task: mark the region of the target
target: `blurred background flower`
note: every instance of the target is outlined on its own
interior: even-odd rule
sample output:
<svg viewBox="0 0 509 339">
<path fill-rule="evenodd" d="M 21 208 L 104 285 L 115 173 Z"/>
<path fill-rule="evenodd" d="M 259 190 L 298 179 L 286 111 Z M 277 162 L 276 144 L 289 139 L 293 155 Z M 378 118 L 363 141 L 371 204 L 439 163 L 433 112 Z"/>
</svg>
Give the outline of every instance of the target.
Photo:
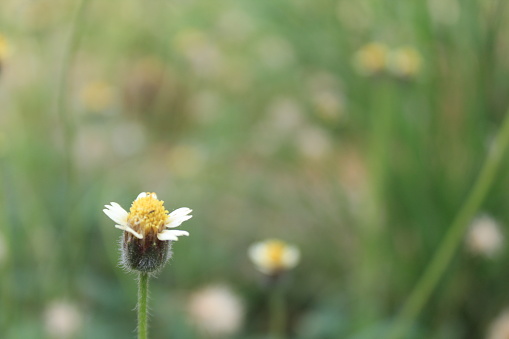
<svg viewBox="0 0 509 339">
<path fill-rule="evenodd" d="M 234 335 L 240 330 L 243 324 L 244 316 L 244 307 L 242 302 L 239 298 L 230 288 L 225 285 L 210 285 L 196 291 L 190 295 L 188 303 L 188 313 L 190 322 L 208 336 L 215 338 L 226 338 Z"/>
<path fill-rule="evenodd" d="M 487 337 L 485 338 L 490 339 L 504 339 L 508 337 L 509 335 L 509 311 L 506 310 L 497 317 L 490 326 Z"/>
<path fill-rule="evenodd" d="M 467 234 L 466 243 L 469 251 L 474 254 L 492 258 L 496 255 L 499 254 L 503 247 L 504 243 L 504 236 L 498 223 L 498 222 L 488 215 L 483 215 L 478 217 L 473 221 Z"/>
<path fill-rule="evenodd" d="M 47 307 L 44 315 L 46 332 L 50 338 L 60 339 L 73 338 L 77 336 L 83 323 L 83 316 L 74 303 L 67 301 L 52 301 Z"/>
<path fill-rule="evenodd" d="M 288 244 L 280 240 L 274 239 L 270 239 L 265 241 L 256 243 L 250 246 L 248 251 L 249 257 L 256 267 L 259 270 L 263 273 L 271 275 L 275 275 L 294 268 L 298 264 L 300 257 L 300 251 L 296 246 Z"/>
</svg>

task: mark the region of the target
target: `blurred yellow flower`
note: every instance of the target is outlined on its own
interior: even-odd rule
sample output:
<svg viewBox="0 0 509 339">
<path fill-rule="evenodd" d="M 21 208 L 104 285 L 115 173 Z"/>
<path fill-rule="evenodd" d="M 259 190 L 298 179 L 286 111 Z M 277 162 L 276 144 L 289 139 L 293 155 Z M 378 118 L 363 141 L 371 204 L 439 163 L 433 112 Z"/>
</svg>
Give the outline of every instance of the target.
<svg viewBox="0 0 509 339">
<path fill-rule="evenodd" d="M 404 78 L 411 78 L 417 76 L 421 70 L 422 60 L 420 53 L 416 49 L 412 47 L 400 47 L 390 52 L 387 66 L 389 70 L 393 75 Z"/>
<path fill-rule="evenodd" d="M 341 90 L 341 87 L 335 76 L 331 73 L 321 72 L 312 75 L 308 81 L 308 85 L 310 93 L 310 98 L 316 113 L 321 119 L 331 123 L 336 123 L 342 118 L 345 110 L 345 99 Z"/>
<path fill-rule="evenodd" d="M 8 56 L 10 52 L 10 47 L 8 42 L 6 38 L 1 33 L 0 36 L 0 62 L 8 57 Z"/>
<path fill-rule="evenodd" d="M 372 42 L 364 46 L 356 52 L 354 56 L 353 61 L 354 66 L 360 74 L 365 75 L 374 75 L 384 71 L 387 64 L 389 51 L 388 47 L 384 44 L 376 42 Z"/>
<path fill-rule="evenodd" d="M 102 81 L 95 81 L 87 84 L 83 87 L 80 94 L 80 98 L 83 105 L 87 110 L 95 112 L 99 112 L 104 110 L 108 108 L 112 103 L 113 99 L 113 90 L 111 86 L 107 83 Z"/>
<path fill-rule="evenodd" d="M 259 270 L 263 273 L 270 275 L 274 275 L 293 268 L 298 264 L 300 257 L 300 251 L 296 246 L 288 244 L 280 240 L 274 239 L 270 239 L 265 241 L 253 244 L 248 251 L 248 255 L 257 268 Z"/>
</svg>

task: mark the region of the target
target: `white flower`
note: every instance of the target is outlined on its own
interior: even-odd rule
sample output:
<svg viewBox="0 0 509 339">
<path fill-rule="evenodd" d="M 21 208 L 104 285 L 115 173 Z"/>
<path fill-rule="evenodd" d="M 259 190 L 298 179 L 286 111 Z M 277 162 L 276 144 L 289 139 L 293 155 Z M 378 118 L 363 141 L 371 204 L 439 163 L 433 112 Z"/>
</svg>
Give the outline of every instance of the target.
<svg viewBox="0 0 509 339">
<path fill-rule="evenodd" d="M 489 331 L 489 333 L 487 337 L 489 339 L 505 339 L 509 337 L 509 310 L 505 310 L 502 314 L 497 317 L 491 325 Z"/>
<path fill-rule="evenodd" d="M 217 286 L 209 286 L 197 291 L 191 295 L 188 305 L 188 313 L 193 324 L 212 337 L 223 338 L 234 334 L 239 330 L 242 325 L 244 314 L 244 308 L 242 303 L 236 295 L 226 286 L 219 285 Z"/>
<path fill-rule="evenodd" d="M 76 306 L 72 303 L 65 301 L 54 301 L 47 307 L 44 314 L 46 331 L 50 338 L 60 339 L 71 338 L 75 336 L 82 324 L 82 315 Z"/>
<path fill-rule="evenodd" d="M 249 248 L 248 253 L 250 258 L 258 269 L 263 273 L 268 274 L 274 274 L 294 268 L 298 264 L 300 257 L 300 251 L 296 246 L 288 244 L 282 241 L 274 239 L 270 239 L 262 242 L 256 243 Z"/>
<path fill-rule="evenodd" d="M 112 202 L 103 210 L 106 215 L 116 223 L 115 227 L 128 232 L 140 240 L 155 234 L 160 241 L 177 241 L 179 236 L 188 236 L 189 232 L 181 230 L 172 230 L 168 229 L 180 226 L 185 221 L 191 218 L 191 209 L 183 207 L 176 210 L 168 214 L 163 205 L 164 202 L 157 199 L 157 195 L 154 193 L 141 192 L 133 203 L 129 212 L 123 209 L 118 203 Z"/>
<path fill-rule="evenodd" d="M 494 219 L 486 215 L 484 215 L 475 219 L 472 223 L 466 237 L 466 243 L 468 250 L 475 254 L 482 255 L 488 257 L 493 257 L 500 252 L 503 246 L 504 238 L 499 225 Z"/>
</svg>

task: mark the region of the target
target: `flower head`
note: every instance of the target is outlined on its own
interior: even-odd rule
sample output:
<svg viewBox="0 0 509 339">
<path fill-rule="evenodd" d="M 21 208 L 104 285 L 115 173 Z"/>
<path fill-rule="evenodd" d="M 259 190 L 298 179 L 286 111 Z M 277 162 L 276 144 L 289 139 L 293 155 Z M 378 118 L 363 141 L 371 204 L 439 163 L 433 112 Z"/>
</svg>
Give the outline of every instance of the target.
<svg viewBox="0 0 509 339">
<path fill-rule="evenodd" d="M 193 293 L 190 298 L 188 304 L 188 311 L 191 322 L 208 335 L 212 337 L 223 338 L 234 334 L 239 330 L 242 325 L 244 314 L 244 306 L 238 296 L 231 291 L 227 286 L 217 285 L 212 285 L 203 288 Z"/>
<path fill-rule="evenodd" d="M 151 272 L 160 269 L 170 257 L 171 251 L 170 241 L 177 241 L 179 236 L 189 236 L 188 231 L 168 229 L 179 226 L 185 221 L 191 218 L 189 214 L 192 210 L 188 208 L 180 208 L 170 213 L 164 208 L 164 201 L 158 200 L 156 193 L 151 193 L 141 192 L 132 204 L 129 213 L 116 203 L 111 201 L 111 205 L 105 205 L 104 213 L 118 224 L 115 227 L 125 231 L 123 237 L 123 263 L 127 268 L 144 272 Z"/>
<path fill-rule="evenodd" d="M 248 253 L 250 258 L 258 269 L 263 273 L 270 275 L 276 275 L 279 273 L 292 269 L 298 264 L 300 257 L 300 251 L 296 246 L 288 244 L 282 241 L 274 239 L 270 239 L 262 242 L 256 243 L 249 248 Z"/>
<path fill-rule="evenodd" d="M 409 79 L 417 76 L 421 70 L 422 60 L 420 53 L 416 49 L 412 47 L 407 46 L 405 47 L 401 47 L 394 50 L 389 54 L 388 68 L 391 73 L 398 77 Z"/>
<path fill-rule="evenodd" d="M 10 53 L 10 47 L 8 42 L 6 38 L 1 34 L 0 35 L 0 72 L 2 68 L 2 65 L 8 57 Z"/>
<path fill-rule="evenodd" d="M 355 67 L 360 74 L 369 76 L 379 74 L 385 70 L 388 58 L 389 50 L 387 46 L 381 43 L 373 42 L 364 46 L 356 52 L 353 59 L 353 63 Z"/>
<path fill-rule="evenodd" d="M 83 87 L 80 93 L 80 98 L 82 103 L 87 110 L 94 112 L 100 112 L 105 110 L 112 104 L 114 96 L 113 88 L 107 83 L 103 81 L 95 81 L 87 84 Z"/>
<path fill-rule="evenodd" d="M 46 331 L 50 338 L 61 339 L 71 338 L 76 335 L 83 323 L 83 317 L 78 307 L 74 303 L 67 301 L 54 301 L 49 304 L 44 313 L 44 319 Z"/>
<path fill-rule="evenodd" d="M 2 35 L 0 33 L 0 60 L 2 60 L 6 58 L 9 55 L 10 49 L 9 45 L 6 38 Z"/>
<path fill-rule="evenodd" d="M 473 220 L 466 237 L 466 242 L 467 248 L 471 253 L 485 257 L 492 258 L 499 254 L 504 245 L 504 236 L 498 223 L 498 222 L 488 215 L 482 215 Z"/>
<path fill-rule="evenodd" d="M 490 326 L 487 338 L 490 339 L 504 339 L 509 337 L 509 310 L 505 310 L 494 320 Z"/>
</svg>

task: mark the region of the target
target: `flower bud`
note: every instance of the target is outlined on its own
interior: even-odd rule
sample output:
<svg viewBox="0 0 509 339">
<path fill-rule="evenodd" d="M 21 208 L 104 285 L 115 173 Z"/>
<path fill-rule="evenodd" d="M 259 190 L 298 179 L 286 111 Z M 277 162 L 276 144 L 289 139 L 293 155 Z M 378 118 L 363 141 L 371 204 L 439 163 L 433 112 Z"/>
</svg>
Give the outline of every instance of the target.
<svg viewBox="0 0 509 339">
<path fill-rule="evenodd" d="M 129 270 L 133 270 L 147 273 L 156 271 L 163 267 L 172 256 L 171 245 L 171 241 L 161 241 L 155 236 L 151 235 L 147 236 L 143 239 L 139 239 L 127 232 L 124 232 L 122 241 L 121 254 L 122 252 L 121 262 L 124 267 Z"/>
</svg>

